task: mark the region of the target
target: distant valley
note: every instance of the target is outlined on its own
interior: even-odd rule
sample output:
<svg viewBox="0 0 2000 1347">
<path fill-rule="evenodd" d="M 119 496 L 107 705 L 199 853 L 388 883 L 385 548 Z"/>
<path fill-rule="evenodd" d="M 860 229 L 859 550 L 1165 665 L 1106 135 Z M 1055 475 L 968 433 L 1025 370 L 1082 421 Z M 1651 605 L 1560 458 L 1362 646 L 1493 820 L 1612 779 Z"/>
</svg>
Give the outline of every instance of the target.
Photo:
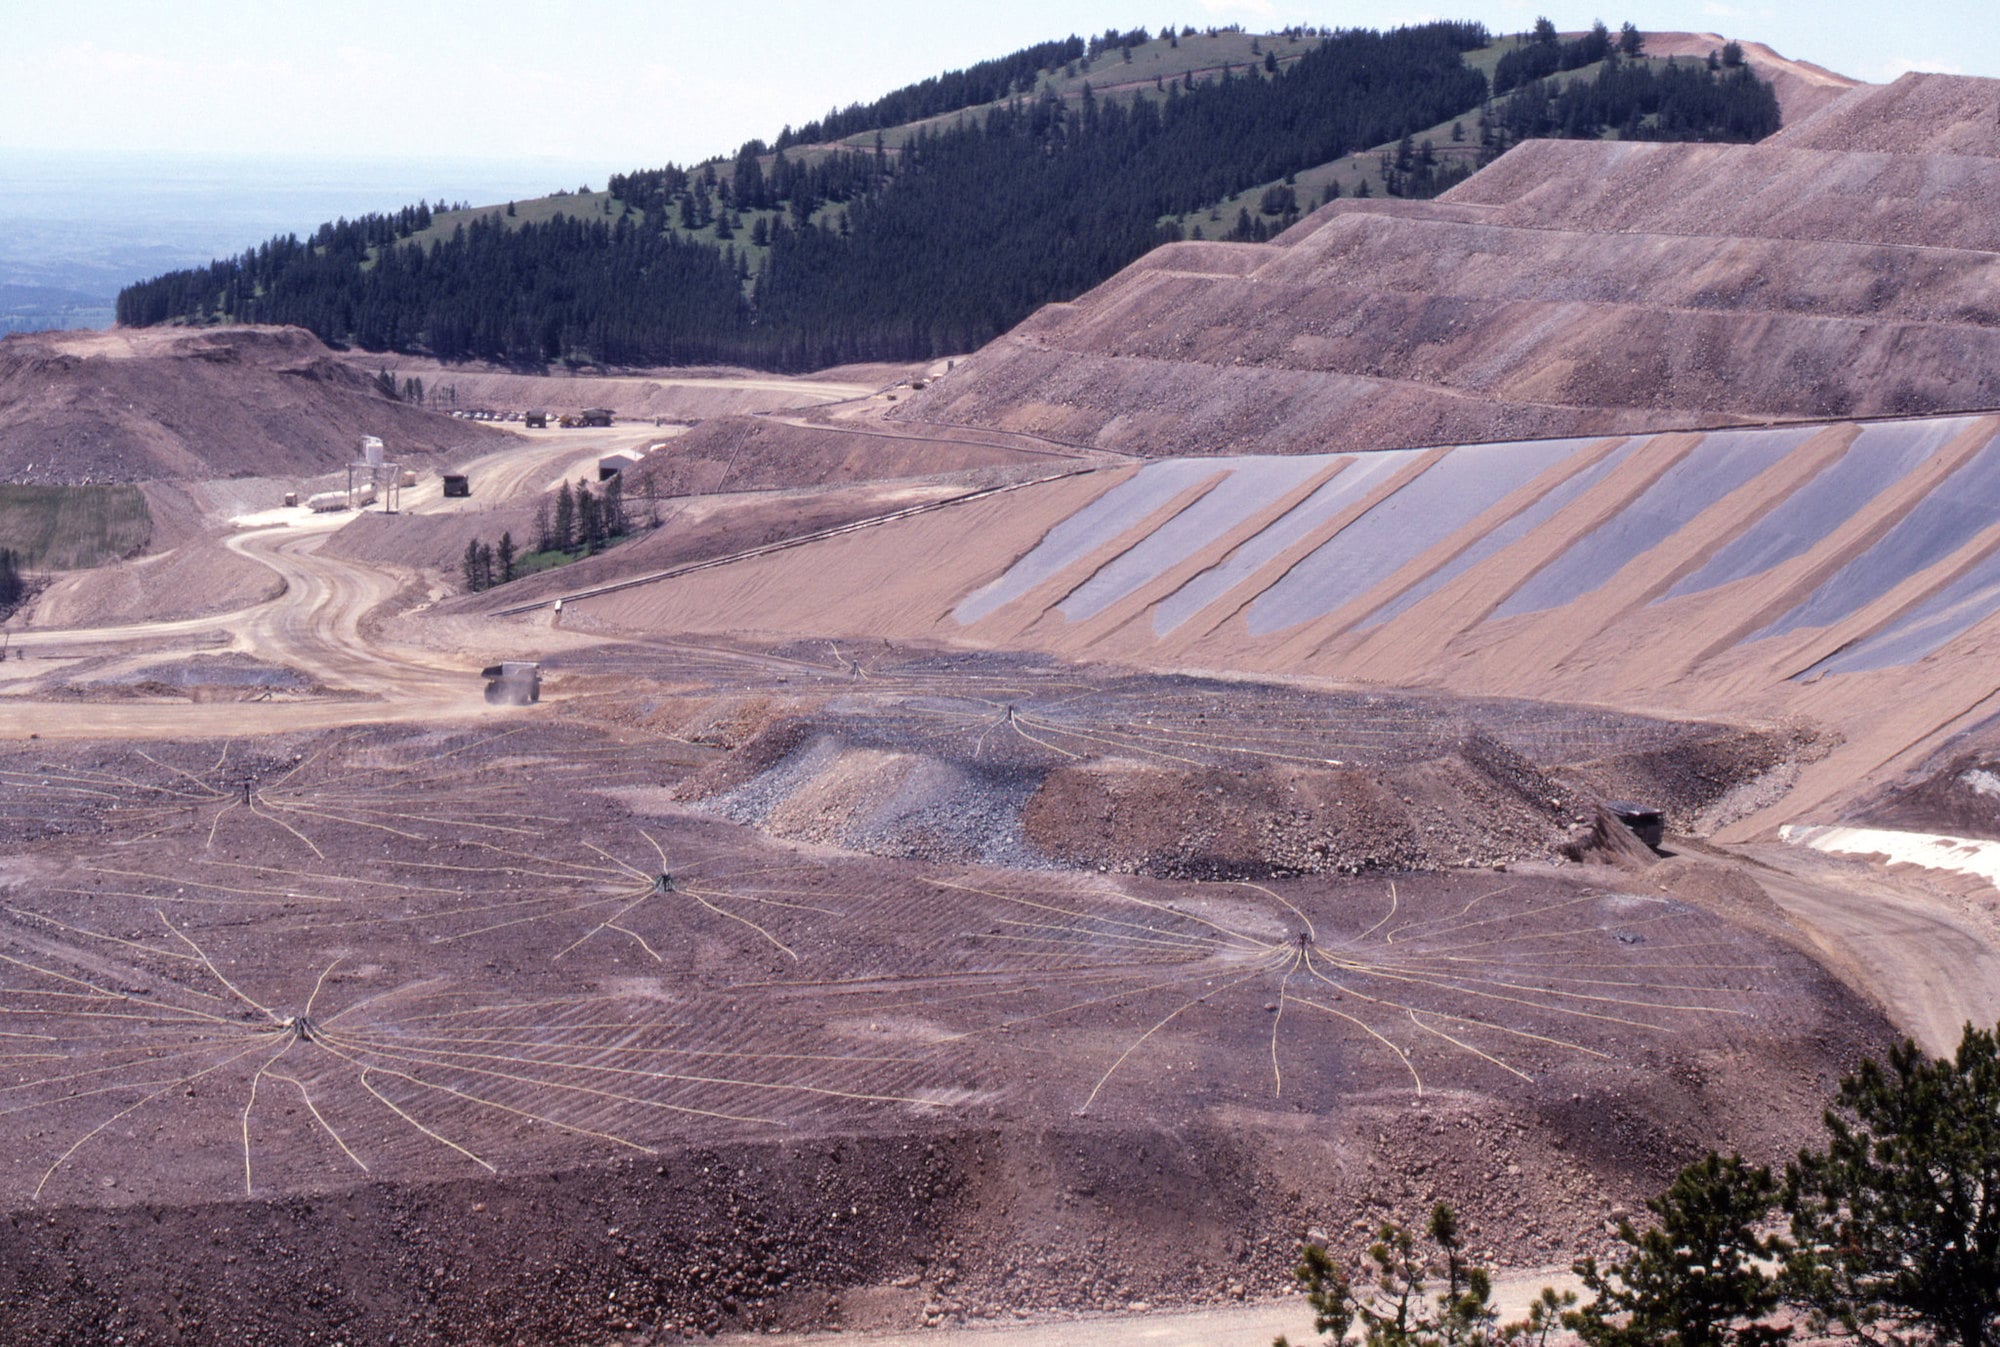
<svg viewBox="0 0 2000 1347">
<path fill-rule="evenodd" d="M 547 190 L 575 173 L 570 167 L 534 161 L 518 164 L 363 159 L 333 164 L 271 158 L 91 156 L 0 150 L 0 332 L 110 326 L 119 289 L 149 276 L 235 254 L 274 233 L 309 229 L 319 221 L 384 209 L 413 199 L 478 201 Z"/>
</svg>

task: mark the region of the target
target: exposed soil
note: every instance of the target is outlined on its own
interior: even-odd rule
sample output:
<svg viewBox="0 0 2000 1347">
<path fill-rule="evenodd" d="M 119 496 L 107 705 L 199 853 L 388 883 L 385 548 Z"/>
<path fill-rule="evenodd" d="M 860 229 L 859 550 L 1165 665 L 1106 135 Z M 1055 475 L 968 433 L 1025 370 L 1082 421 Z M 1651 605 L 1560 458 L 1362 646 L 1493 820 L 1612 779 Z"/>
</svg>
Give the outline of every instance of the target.
<svg viewBox="0 0 2000 1347">
<path fill-rule="evenodd" d="M 364 435 L 379 436 L 410 466 L 496 442 L 496 431 L 386 398 L 369 380 L 300 328 L 217 328 L 15 334 L 0 340 L 0 473 L 17 482 L 66 483 L 321 474 L 354 461 Z"/>
<path fill-rule="evenodd" d="M 271 600 L 282 593 L 282 583 L 269 569 L 228 550 L 217 540 L 187 543 L 126 565 L 71 572 L 51 580 L 27 614 L 27 623 L 37 628 L 113 624 L 193 617 L 232 612 L 255 603 Z"/>
<path fill-rule="evenodd" d="M 1047 458 L 988 445 L 836 431 L 763 418 L 733 416 L 713 419 L 649 456 L 634 473 L 634 491 L 656 496 L 682 496 L 902 478 L 965 477 L 994 478 L 993 469 L 1018 469 L 1034 475 L 1047 471 Z"/>
<path fill-rule="evenodd" d="M 563 657 L 544 672 L 577 710 L 727 751 L 674 791 L 768 833 L 880 855 L 1212 879 L 1481 866 L 1555 857 L 1606 795 L 1640 796 L 1691 822 L 1700 805 L 1788 760 L 1799 747 L 1785 736 L 1516 701 L 1343 692 L 1029 664 L 1016 659 L 813 642 L 768 663 L 666 657 L 655 647 L 604 647 Z"/>
<path fill-rule="evenodd" d="M 1032 432 L 1072 444 L 1144 455 L 1313 452 L 1715 426 L 1814 416 L 1900 415 L 2000 406 L 2000 348 L 1990 282 L 2000 188 L 1993 80 L 1911 76 L 1847 93 L 1793 131 L 1754 146 L 1529 141 L 1435 202 L 1334 201 L 1269 245 L 1182 244 L 1156 251 L 1072 303 L 1051 305 L 895 409 L 894 419 Z"/>
<path fill-rule="evenodd" d="M 1990 718 L 1946 743 L 1930 758 L 1899 779 L 1885 783 L 1851 811 L 1846 821 L 1871 826 L 2000 841 L 2000 727 Z"/>
<path fill-rule="evenodd" d="M 460 601 L 453 606 L 468 611 L 484 611 L 551 599 L 593 585 L 675 568 L 781 542 L 884 514 L 919 502 L 961 493 L 967 488 L 943 484 L 860 483 L 823 489 L 677 500 L 637 498 L 627 508 L 644 525 L 637 537 L 604 553 Z M 451 556 L 449 545 L 469 532 L 462 524 L 454 534 L 434 534 L 427 523 L 375 529 L 423 539 L 420 549 L 409 553 L 422 564 L 438 564 L 433 558 Z M 482 516 L 469 533 L 488 540 L 496 538 L 501 519 Z M 377 540 L 364 535 L 354 542 L 358 556 L 377 556 Z M 517 537 L 531 537 L 531 530 L 516 524 Z"/>
<path fill-rule="evenodd" d="M 1771 142 L 1801 148 L 1825 148 L 1913 154 L 1946 153 L 2000 157 L 2000 85 L 1993 81 L 1911 72 L 1885 88 L 1836 100 L 1816 116 L 1788 121 Z"/>
<path fill-rule="evenodd" d="M 869 395 L 879 387 L 912 378 L 921 366 L 881 365 L 854 366 L 794 377 L 726 367 L 706 367 L 558 372 L 516 370 L 476 363 L 448 364 L 411 356 L 353 354 L 342 358 L 355 372 L 371 380 L 381 368 L 390 368 L 393 378 L 420 378 L 435 404 L 444 410 L 479 411 L 518 415 L 533 409 L 556 415 L 600 407 L 611 409 L 621 424 L 691 423 L 713 418 L 798 409 Z"/>
<path fill-rule="evenodd" d="M 6 859 L 0 935 L 18 1028 L 49 1046 L 14 1069 L 0 1314 L 13 1336 L 295 1341 L 310 1335 L 579 1339 L 628 1331 L 960 1321 L 1024 1308 L 1216 1301 L 1283 1290 L 1295 1237 L 1314 1227 L 1352 1248 L 1377 1218 L 1451 1196 L 1483 1256 L 1520 1261 L 1596 1245 L 1604 1221 L 1700 1147 L 1725 1140 L 1773 1157 L 1807 1135 L 1834 1074 L 1882 1042 L 1882 1024 L 1805 957 L 1653 882 L 1579 869 L 1210 884 L 883 861 L 767 840 L 675 805 L 671 788 L 714 751 L 530 717 L 503 731 L 362 730 L 254 742 L 18 747 L 0 758 L 10 832 L 33 845 Z"/>
<path fill-rule="evenodd" d="M 380 400 L 370 358 L 336 359 L 287 333 L 111 333 L 4 345 L 77 473 L 264 475 L 150 486 L 161 556 L 54 587 L 0 672 L 0 1338 L 84 1342 L 657 1342 L 730 1332 L 959 1324 L 1041 1309 L 1119 1311 L 1285 1295 L 1299 1238 L 1357 1253 L 1378 1222 L 1451 1200 L 1481 1262 L 1543 1267 L 1604 1246 L 1607 1225 L 1710 1146 L 1776 1163 L 1813 1138 L 1837 1076 L 1906 1031 L 1934 1050 L 2000 996 L 2000 898 L 1965 875 L 1943 881 L 1768 842 L 1770 822 L 1864 797 L 1864 819 L 2000 838 L 1987 617 L 1907 663 L 1848 673 L 1826 663 L 1972 580 L 2000 542 L 1973 482 L 1995 424 L 1803 428 L 1782 442 L 1683 435 L 1508 448 L 1530 466 L 1425 453 L 1319 463 L 1109 465 L 1097 450 L 1316 449 L 1767 418 L 1797 406 L 1928 407 L 1991 394 L 1993 166 L 1985 85 L 1919 80 L 1835 100 L 1771 146 L 1530 146 L 1438 203 L 1342 203 L 1267 246 L 1170 248 L 955 368 L 866 368 L 795 381 L 708 370 L 563 377 L 397 364 L 497 407 L 610 405 L 640 425 L 503 433 Z M 660 439 L 662 525 L 596 558 L 480 596 L 453 596 L 464 542 L 525 530 L 546 487 Z M 431 460 L 465 468 L 476 494 L 447 500 L 429 472 L 392 517 L 287 513 L 273 497 L 348 459 L 361 432 L 417 449 L 442 424 Z M 1860 607 L 1765 640 L 1936 498 L 1963 507 L 1850 587 Z M 1052 480 L 778 550 L 757 548 L 1030 475 Z M 542 705 L 487 707 L 483 666 L 539 659 Z M 1656 856 L 1600 807 L 1611 796 L 1663 806 L 1670 833 Z M 1787 98 L 1828 98 L 1840 81 L 1798 66 Z M 1332 503 L 1287 535 L 1280 521 L 1329 486 Z M 1840 478 L 1851 445 L 1896 469 Z M 722 420 L 673 439 L 646 419 Z M 1755 533 L 1767 566 L 1722 562 Z M 1201 606 L 1168 600 L 1212 572 Z"/>
</svg>

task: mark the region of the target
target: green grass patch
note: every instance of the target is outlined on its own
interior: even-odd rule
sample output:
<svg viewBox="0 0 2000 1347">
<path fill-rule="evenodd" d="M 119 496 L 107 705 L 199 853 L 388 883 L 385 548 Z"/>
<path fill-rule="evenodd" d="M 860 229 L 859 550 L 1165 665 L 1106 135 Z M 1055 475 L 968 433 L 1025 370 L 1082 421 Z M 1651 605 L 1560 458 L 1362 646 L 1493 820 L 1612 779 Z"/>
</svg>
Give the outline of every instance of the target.
<svg viewBox="0 0 2000 1347">
<path fill-rule="evenodd" d="M 515 579 L 562 566 L 608 550 L 642 535 L 646 530 L 635 526 L 630 532 L 619 537 L 607 540 L 593 552 L 586 551 L 568 552 L 556 549 L 526 552 L 517 555 L 514 565 Z"/>
<path fill-rule="evenodd" d="M 639 216 L 601 190 L 585 193 L 567 192 L 540 198 L 523 199 L 513 203 L 515 214 L 507 215 L 508 202 L 434 213 L 429 227 L 410 236 L 406 243 L 427 245 L 448 240 L 456 228 L 483 217 L 495 217 L 510 230 L 530 223 L 545 224 L 560 214 L 574 219 L 599 220 L 613 224 L 624 215 Z"/>
<path fill-rule="evenodd" d="M 1338 186 L 1340 196 L 1353 197 L 1365 182 L 1371 197 L 1387 195 L 1380 164 L 1381 153 L 1396 149 L 1393 141 L 1294 173 L 1291 184 L 1302 215 L 1327 201 L 1330 187 Z M 1241 209 L 1258 218 L 1262 194 L 1283 179 L 1254 185 L 1205 209 L 1162 217 L 1160 224 L 1177 226 L 1187 238 L 1199 227 L 1204 240 L 1218 240 L 1234 227 Z M 1412 142 L 1432 141 L 1436 153 L 1449 164 L 1464 160 L 1475 164 L 1479 150 L 1479 109 L 1471 109 L 1459 117 L 1412 133 Z M 1465 63 L 1491 75 L 1501 56 L 1523 44 L 1515 37 L 1503 37 L 1487 47 L 1464 54 Z M 1606 67 L 1602 62 L 1546 77 L 1544 84 L 1558 90 L 1576 80 L 1596 80 Z M 1666 58 L 1643 56 L 1623 63 L 1665 68 Z M 1459 126 L 1464 139 L 1453 140 L 1454 121 Z"/>
<path fill-rule="evenodd" d="M 151 537 L 152 519 L 143 493 L 132 485 L 47 486 L 0 483 L 0 546 L 14 549 L 24 570 L 64 570 L 89 568 L 129 556 L 143 548 Z"/>
<path fill-rule="evenodd" d="M 545 551 L 527 552 L 516 557 L 514 571 L 516 579 L 565 565 L 580 559 L 582 554 L 553 549 Z"/>
<path fill-rule="evenodd" d="M 1100 101 L 1131 102 L 1139 98 L 1164 100 L 1161 83 L 1176 82 L 1192 74 L 1196 84 L 1213 83 L 1227 66 L 1238 79 L 1248 73 L 1263 76 L 1265 54 L 1272 54 L 1283 68 L 1321 44 L 1318 37 L 1289 38 L 1284 35 L 1219 32 L 1213 36 L 1201 34 L 1179 38 L 1177 46 L 1158 38 L 1132 48 L 1129 62 L 1115 49 L 1042 75 L 1033 91 L 1021 96 L 1024 102 L 1050 92 L 1066 99 L 1080 98 L 1086 83 Z M 999 100 L 881 131 L 885 149 L 898 150 L 922 130 L 942 130 L 964 119 L 978 120 L 1011 100 Z M 872 150 L 877 133 L 871 131 L 848 137 L 838 145 L 847 150 Z M 800 146 L 786 152 L 795 162 L 810 164 L 827 152 Z"/>
<path fill-rule="evenodd" d="M 1173 42 L 1155 38 L 1131 48 L 1129 58 L 1115 49 L 1042 73 L 1028 99 L 1048 93 L 1075 100 L 1087 84 L 1101 101 L 1164 100 L 1159 86 L 1192 78 L 1197 85 L 1215 81 L 1226 67 L 1237 76 L 1265 76 L 1266 56 L 1285 68 L 1321 44 L 1319 37 L 1278 33 L 1217 32 L 1186 35 Z M 559 214 L 614 223 L 622 218 L 667 229 L 685 239 L 715 246 L 732 243 L 753 273 L 769 250 L 752 243 L 752 229 L 761 214 L 767 227 L 787 214 L 782 210 L 737 212 L 741 225 L 725 240 L 713 224 L 697 230 L 682 229 L 677 213 L 657 222 L 603 192 L 566 192 L 553 196 L 517 201 L 510 216 L 504 203 L 436 213 L 431 226 L 409 240 L 422 246 L 449 238 L 455 228 L 479 217 L 497 217 L 509 228 L 545 222 Z M 1352 197 L 1365 183 L 1371 196 L 1386 194 L 1378 157 L 1383 145 L 1298 171 L 1290 183 L 1302 214 L 1320 205 L 1334 189 Z M 1234 226 L 1242 209 L 1274 226 L 1259 210 L 1264 191 L 1276 183 L 1260 183 L 1211 206 L 1160 221 L 1178 226 L 1185 236 L 1222 237 Z M 1453 141 L 1451 120 L 1413 134 L 1415 142 L 1430 139 L 1445 162 L 1476 162 L 1478 151 L 1477 109 L 1456 118 L 1463 139 Z M 993 102 L 879 132 L 881 143 L 893 156 L 918 133 L 981 118 L 1002 104 Z M 786 154 L 794 163 L 808 166 L 835 152 L 873 150 L 879 134 L 873 131 L 848 137 L 829 147 L 793 146 Z M 1491 76 L 1502 56 L 1525 44 L 1522 35 L 1507 34 L 1464 56 L 1465 63 Z M 847 205 L 824 202 L 814 213 L 813 224 L 836 226 Z M 1598 76 L 1601 64 L 1549 77 L 1552 86 Z M 720 156 L 707 162 L 726 176 L 730 157 Z"/>
</svg>

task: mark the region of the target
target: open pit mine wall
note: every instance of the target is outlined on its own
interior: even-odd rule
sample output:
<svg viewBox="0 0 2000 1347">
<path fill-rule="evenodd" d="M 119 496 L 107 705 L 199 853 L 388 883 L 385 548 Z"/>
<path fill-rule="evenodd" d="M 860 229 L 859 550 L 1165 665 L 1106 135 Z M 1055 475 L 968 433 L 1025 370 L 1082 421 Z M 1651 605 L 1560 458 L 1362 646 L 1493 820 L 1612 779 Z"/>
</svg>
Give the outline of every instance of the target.
<svg viewBox="0 0 2000 1347">
<path fill-rule="evenodd" d="M 1074 302 L 1048 306 L 897 409 L 897 419 L 1021 431 L 1137 456 L 1349 450 L 1988 409 L 2000 401 L 2000 80 L 1910 75 L 1890 86 L 1862 86 L 1760 145 L 1539 141 L 1524 143 L 1435 202 L 1345 199 L 1328 204 L 1268 245 L 1183 242 L 1158 249 Z"/>
<path fill-rule="evenodd" d="M 2000 416 L 1964 416 L 1455 446 L 1370 453 L 1174 459 L 1069 478 L 704 573 L 578 603 L 587 619 L 655 630 L 741 632 L 754 612 L 758 635 L 899 635 L 1159 667 L 1312 675 L 1774 723 L 1798 715 L 1828 726 L 1845 744 L 1801 779 L 1781 817 L 1754 817 L 1744 828 L 1787 822 L 1982 711 L 2000 644 Z"/>
</svg>

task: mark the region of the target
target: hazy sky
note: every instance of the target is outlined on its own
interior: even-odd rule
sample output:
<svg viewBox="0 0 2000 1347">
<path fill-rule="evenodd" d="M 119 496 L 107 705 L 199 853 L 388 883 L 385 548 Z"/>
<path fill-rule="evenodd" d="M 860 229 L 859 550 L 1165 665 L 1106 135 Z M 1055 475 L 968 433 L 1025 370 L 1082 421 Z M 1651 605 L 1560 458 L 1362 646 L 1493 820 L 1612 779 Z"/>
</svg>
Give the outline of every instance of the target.
<svg viewBox="0 0 2000 1347">
<path fill-rule="evenodd" d="M 1508 32 L 1545 13 L 1564 29 L 1631 20 L 1643 29 L 1697 29 L 1754 39 L 1861 79 L 1885 80 L 1912 68 L 2000 77 L 2000 31 L 1988 0 L 1923 0 L 1892 6 L 1848 0 L 1628 0 L 1622 6 L 1577 0 L 1487 0 L 1435 7 L 1374 0 L 922 0 L 731 4 L 710 0 L 410 0 L 304 4 L 299 0 L 87 0 L 35 5 L 12 0 L 0 49 L 0 149 L 368 158 L 545 161 L 552 186 L 602 182 L 606 172 L 731 152 L 742 142 L 935 73 L 1056 36 L 1165 24 L 1388 26 L 1436 17 L 1475 18 Z"/>
</svg>

